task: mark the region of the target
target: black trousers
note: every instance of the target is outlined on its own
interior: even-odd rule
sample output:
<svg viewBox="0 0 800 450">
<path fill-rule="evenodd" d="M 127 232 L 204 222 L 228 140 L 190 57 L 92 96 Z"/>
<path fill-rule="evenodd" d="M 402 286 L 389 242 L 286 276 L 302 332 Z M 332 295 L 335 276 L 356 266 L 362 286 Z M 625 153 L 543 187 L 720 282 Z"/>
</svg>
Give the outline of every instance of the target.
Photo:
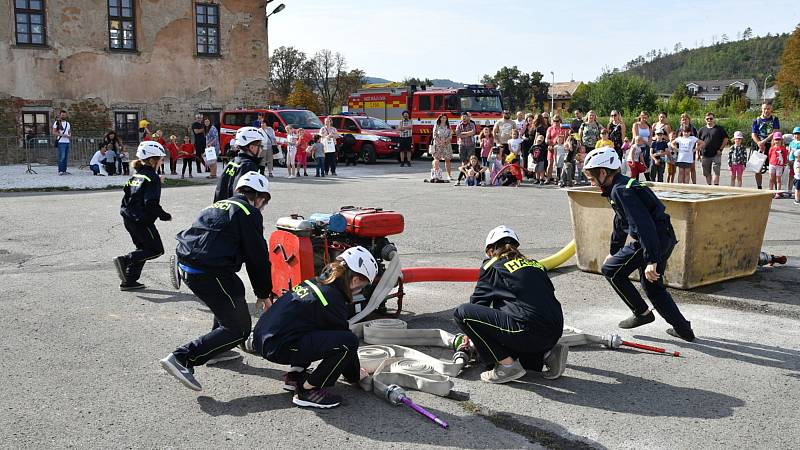
<svg viewBox="0 0 800 450">
<path fill-rule="evenodd" d="M 360 364 L 357 353 L 359 338 L 349 330 L 321 330 L 307 333 L 292 343 L 286 345 L 268 359 L 274 363 L 307 368 L 313 361 L 322 360 L 307 379 L 308 383 L 315 387 L 332 386 L 341 374 L 350 382 L 355 382 L 359 381 Z"/>
<path fill-rule="evenodd" d="M 336 175 L 337 156 L 336 153 L 325 153 L 324 166 L 326 175 L 330 173 Z"/>
<path fill-rule="evenodd" d="M 651 282 L 645 277 L 644 272 L 647 264 L 644 260 L 642 247 L 638 241 L 634 241 L 626 245 L 609 259 L 602 267 L 602 272 L 613 288 L 635 315 L 642 315 L 647 311 L 648 307 L 638 291 L 628 277 L 633 271 L 638 269 L 640 273 L 640 282 L 653 306 L 664 319 L 677 330 L 690 330 L 691 326 L 681 313 L 669 292 L 665 288 L 663 281 L 663 276 L 667 261 L 676 243 L 672 230 L 660 238 L 662 247 L 668 249 L 661 260 L 657 265 L 657 272 L 662 275 L 657 282 Z"/>
<path fill-rule="evenodd" d="M 130 234 L 132 241 L 136 248 L 135 250 L 126 255 L 129 263 L 126 268 L 125 275 L 129 282 L 137 281 L 141 275 L 142 270 L 146 261 L 157 258 L 164 254 L 164 248 L 158 231 L 153 223 L 149 224 L 141 224 L 126 218 L 123 218 L 125 228 Z"/>
<path fill-rule="evenodd" d="M 544 354 L 554 347 L 563 333 L 563 326 L 555 327 L 549 325 L 530 323 L 522 324 L 504 312 L 490 307 L 474 304 L 462 304 L 454 310 L 454 318 L 457 325 L 475 344 L 482 362 L 493 364 L 508 357 L 519 359 L 521 364 L 527 369 L 538 371 L 542 370 Z"/>
<path fill-rule="evenodd" d="M 230 350 L 246 340 L 251 331 L 251 318 L 245 298 L 245 287 L 237 275 L 233 273 L 224 275 L 194 274 L 184 273 L 184 280 L 193 293 L 208 306 L 214 315 L 214 322 L 215 326 L 212 331 L 178 348 L 173 352 L 180 361 L 184 362 L 189 366 L 198 366 L 204 364 L 215 355 Z"/>
</svg>

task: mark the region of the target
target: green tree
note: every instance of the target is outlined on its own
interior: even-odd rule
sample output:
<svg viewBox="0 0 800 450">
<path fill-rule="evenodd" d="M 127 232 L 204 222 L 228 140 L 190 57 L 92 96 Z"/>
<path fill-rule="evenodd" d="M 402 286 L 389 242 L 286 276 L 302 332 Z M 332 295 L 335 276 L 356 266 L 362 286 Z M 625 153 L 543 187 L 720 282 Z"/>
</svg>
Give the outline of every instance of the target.
<svg viewBox="0 0 800 450">
<path fill-rule="evenodd" d="M 779 99 L 783 107 L 794 108 L 800 107 L 800 25 L 798 25 L 786 41 L 780 61 L 780 69 L 777 74 L 776 79 L 776 83 L 779 90 Z"/>
<path fill-rule="evenodd" d="M 296 81 L 290 94 L 287 96 L 286 101 L 287 106 L 306 108 L 312 111 L 319 111 L 319 106 L 316 94 L 304 83 L 300 81 Z"/>
<path fill-rule="evenodd" d="M 517 66 L 509 67 L 504 66 L 497 71 L 495 75 L 484 75 L 480 82 L 484 84 L 491 84 L 501 91 L 501 95 L 505 109 L 512 111 L 522 110 L 532 104 L 541 109 L 543 103 L 547 98 L 547 91 L 549 84 L 542 82 L 543 75 L 539 72 L 535 72 L 527 74 L 519 70 Z"/>
<path fill-rule="evenodd" d="M 657 104 L 657 96 L 654 85 L 640 77 L 624 73 L 606 73 L 595 82 L 587 83 L 586 99 L 590 107 L 599 115 L 607 115 L 614 109 L 619 110 L 625 115 L 637 114 L 640 110 L 655 111 Z"/>
<path fill-rule="evenodd" d="M 749 101 L 742 91 L 733 87 L 728 86 L 721 97 L 715 102 L 715 109 L 729 108 L 736 112 L 741 112 L 746 110 L 749 106 Z"/>
<path fill-rule="evenodd" d="M 270 59 L 270 79 L 273 89 L 273 91 L 280 100 L 286 99 L 292 91 L 296 81 L 307 77 L 303 72 L 307 66 L 307 61 L 305 53 L 293 47 L 280 46 L 274 50 Z"/>
<path fill-rule="evenodd" d="M 409 77 L 402 80 L 401 84 L 405 86 L 415 85 L 419 88 L 424 87 L 433 86 L 433 82 L 428 78 L 423 79 L 414 77 Z"/>
<path fill-rule="evenodd" d="M 320 99 L 322 112 L 330 115 L 341 99 L 343 91 L 348 87 L 348 73 L 346 70 L 346 59 L 339 53 L 333 53 L 331 50 L 325 49 L 317 52 L 307 65 L 310 75 L 311 84 L 318 95 Z"/>
</svg>

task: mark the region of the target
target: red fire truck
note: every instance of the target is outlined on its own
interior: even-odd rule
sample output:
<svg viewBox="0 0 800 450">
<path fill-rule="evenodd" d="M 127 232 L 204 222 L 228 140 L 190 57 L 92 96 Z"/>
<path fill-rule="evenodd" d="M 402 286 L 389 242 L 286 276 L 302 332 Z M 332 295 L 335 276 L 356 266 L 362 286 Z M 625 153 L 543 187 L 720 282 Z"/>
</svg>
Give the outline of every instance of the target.
<svg viewBox="0 0 800 450">
<path fill-rule="evenodd" d="M 432 127 L 440 113 L 446 114 L 453 128 L 459 123 L 461 113 L 468 112 L 478 127 L 491 126 L 502 117 L 503 108 L 500 91 L 490 86 L 474 85 L 465 85 L 460 88 L 443 88 L 431 87 L 418 89 L 415 85 L 404 87 L 368 87 L 359 90 L 348 97 L 348 110 L 353 113 L 358 113 L 382 119 L 396 127 L 402 118 L 402 111 L 409 110 L 413 124 L 413 141 L 415 153 L 422 153 L 430 145 Z"/>
</svg>

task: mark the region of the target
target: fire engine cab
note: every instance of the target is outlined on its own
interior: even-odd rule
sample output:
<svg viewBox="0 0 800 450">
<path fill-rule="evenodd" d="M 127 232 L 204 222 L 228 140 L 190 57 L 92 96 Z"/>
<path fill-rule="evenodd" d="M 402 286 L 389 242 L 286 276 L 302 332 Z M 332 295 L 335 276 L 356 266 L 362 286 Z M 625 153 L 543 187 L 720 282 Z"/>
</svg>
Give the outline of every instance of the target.
<svg viewBox="0 0 800 450">
<path fill-rule="evenodd" d="M 431 87 L 418 89 L 415 85 L 404 87 L 365 87 L 348 96 L 348 110 L 352 113 L 357 113 L 381 119 L 396 127 L 402 118 L 402 111 L 409 111 L 413 124 L 412 138 L 415 153 L 422 153 L 430 145 L 432 126 L 440 114 L 446 114 L 453 129 L 460 121 L 460 115 L 466 112 L 470 113 L 472 119 L 478 127 L 491 126 L 502 118 L 503 106 L 500 91 L 490 86 L 474 85 L 465 85 L 460 88 L 443 88 Z"/>
</svg>

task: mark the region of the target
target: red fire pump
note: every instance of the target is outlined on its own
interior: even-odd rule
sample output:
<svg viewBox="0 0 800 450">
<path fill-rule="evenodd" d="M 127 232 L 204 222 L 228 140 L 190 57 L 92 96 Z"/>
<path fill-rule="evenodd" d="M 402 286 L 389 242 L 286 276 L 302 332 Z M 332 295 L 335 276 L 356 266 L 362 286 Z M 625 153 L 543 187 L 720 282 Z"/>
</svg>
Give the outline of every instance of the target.
<svg viewBox="0 0 800 450">
<path fill-rule="evenodd" d="M 307 218 L 296 214 L 278 219 L 276 226 L 279 229 L 271 234 L 268 242 L 272 272 L 273 294 L 279 296 L 305 280 L 319 275 L 325 265 L 334 260 L 342 252 L 348 248 L 359 245 L 369 250 L 375 258 L 380 269 L 375 281 L 361 295 L 354 298 L 352 315 L 361 311 L 372 294 L 371 289 L 378 284 L 391 260 L 396 256 L 396 247 L 386 237 L 402 233 L 404 229 L 404 218 L 400 213 L 379 208 L 370 208 L 347 206 L 341 208 L 339 212 L 332 214 L 315 213 Z M 397 291 L 387 296 L 387 300 L 396 298 L 397 304 L 395 315 L 401 312 L 403 295 L 402 280 L 398 280 Z M 387 314 L 385 301 L 376 312 Z"/>
</svg>

